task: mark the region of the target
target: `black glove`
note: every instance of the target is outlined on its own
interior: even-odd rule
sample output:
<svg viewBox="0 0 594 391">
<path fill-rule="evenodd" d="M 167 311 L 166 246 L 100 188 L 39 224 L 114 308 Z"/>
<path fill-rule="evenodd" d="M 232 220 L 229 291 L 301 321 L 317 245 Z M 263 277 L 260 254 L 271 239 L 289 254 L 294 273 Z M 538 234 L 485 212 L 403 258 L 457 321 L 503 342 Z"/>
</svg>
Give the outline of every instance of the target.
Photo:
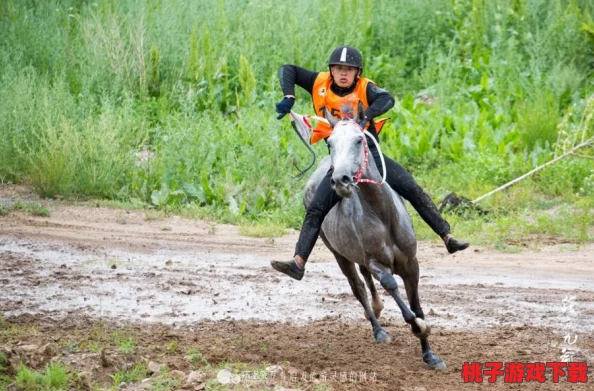
<svg viewBox="0 0 594 391">
<path fill-rule="evenodd" d="M 287 114 L 289 114 L 295 102 L 295 98 L 289 97 L 284 97 L 282 101 L 276 103 L 276 112 L 280 114 L 277 116 L 277 120 L 282 118 Z"/>
</svg>

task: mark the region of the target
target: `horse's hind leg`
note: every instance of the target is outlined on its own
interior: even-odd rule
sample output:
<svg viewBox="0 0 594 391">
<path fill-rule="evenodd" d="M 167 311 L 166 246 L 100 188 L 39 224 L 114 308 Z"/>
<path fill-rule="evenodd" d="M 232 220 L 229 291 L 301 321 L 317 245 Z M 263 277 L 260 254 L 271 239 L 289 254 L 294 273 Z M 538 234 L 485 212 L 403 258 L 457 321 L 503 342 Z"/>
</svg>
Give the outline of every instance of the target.
<svg viewBox="0 0 594 391">
<path fill-rule="evenodd" d="M 360 279 L 356 269 L 355 264 L 342 256 L 340 254 L 334 253 L 338 264 L 342 271 L 348 280 L 354 295 L 357 298 L 364 308 L 368 318 L 372 324 L 374 336 L 377 343 L 390 343 L 390 338 L 386 331 L 382 328 L 369 303 L 364 283 Z"/>
<path fill-rule="evenodd" d="M 418 320 L 424 323 L 424 314 L 420 304 L 420 300 L 418 292 L 419 271 L 418 262 L 416 258 L 410 263 L 410 267 L 407 274 L 403 279 L 408 299 L 411 309 L 415 314 Z M 429 326 L 425 325 L 425 333 L 421 332 L 421 327 L 419 327 L 418 323 L 411 325 L 414 334 L 420 339 L 423 353 L 423 360 L 433 369 L 445 369 L 446 365 L 444 361 L 435 355 L 431 349 L 427 338 L 430 331 Z"/>
<path fill-rule="evenodd" d="M 359 269 L 362 274 L 371 294 L 372 298 L 372 307 L 375 315 L 378 320 L 384 307 L 383 303 L 379 296 L 375 286 L 374 282 L 370 273 L 368 269 L 364 266 L 360 264 Z M 365 312 L 365 317 L 369 320 L 367 312 Z"/>
</svg>

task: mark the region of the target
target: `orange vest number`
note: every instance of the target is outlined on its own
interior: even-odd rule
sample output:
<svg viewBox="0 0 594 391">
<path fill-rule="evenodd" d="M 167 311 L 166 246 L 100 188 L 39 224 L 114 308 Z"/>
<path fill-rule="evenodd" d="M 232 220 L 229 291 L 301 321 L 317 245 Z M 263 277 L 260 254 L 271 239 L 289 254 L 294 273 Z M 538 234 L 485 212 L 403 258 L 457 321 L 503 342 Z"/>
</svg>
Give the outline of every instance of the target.
<svg viewBox="0 0 594 391">
<path fill-rule="evenodd" d="M 315 80 L 312 92 L 312 96 L 315 110 L 317 115 L 321 117 L 325 116 L 324 109 L 329 110 L 330 114 L 339 120 L 342 116 L 342 108 L 349 107 L 355 114 L 359 101 L 363 104 L 364 110 L 369 107 L 366 94 L 367 86 L 370 80 L 366 78 L 359 78 L 353 92 L 347 96 L 341 97 L 332 92 L 330 86 L 332 82 L 331 76 L 329 72 L 320 72 Z M 310 143 L 312 144 L 329 136 L 332 130 L 327 123 L 319 122 L 311 137 Z"/>
</svg>

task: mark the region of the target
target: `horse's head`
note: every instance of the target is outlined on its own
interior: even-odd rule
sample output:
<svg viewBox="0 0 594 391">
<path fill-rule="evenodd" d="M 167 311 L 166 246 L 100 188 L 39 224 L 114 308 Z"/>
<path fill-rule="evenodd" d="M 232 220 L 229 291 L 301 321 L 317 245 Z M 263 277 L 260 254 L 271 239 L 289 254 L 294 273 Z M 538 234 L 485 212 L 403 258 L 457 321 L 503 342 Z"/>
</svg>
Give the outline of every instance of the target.
<svg viewBox="0 0 594 391">
<path fill-rule="evenodd" d="M 332 134 L 327 140 L 330 151 L 332 165 L 334 170 L 331 180 L 331 185 L 338 195 L 345 198 L 351 197 L 353 193 L 353 188 L 356 184 L 356 177 L 364 169 L 366 156 L 365 150 L 366 146 L 365 135 L 360 124 L 364 120 L 362 107 L 360 106 L 357 120 L 350 118 L 344 118 L 337 121 L 332 117 L 328 115 L 325 115 L 333 128 Z"/>
</svg>

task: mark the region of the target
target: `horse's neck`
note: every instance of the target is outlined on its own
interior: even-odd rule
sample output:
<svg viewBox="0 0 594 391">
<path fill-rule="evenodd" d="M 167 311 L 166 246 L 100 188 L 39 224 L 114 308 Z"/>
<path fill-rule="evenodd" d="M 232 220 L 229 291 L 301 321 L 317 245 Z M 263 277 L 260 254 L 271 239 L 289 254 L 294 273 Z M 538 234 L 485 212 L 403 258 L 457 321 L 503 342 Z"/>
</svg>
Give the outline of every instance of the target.
<svg viewBox="0 0 594 391">
<path fill-rule="evenodd" d="M 390 198 L 390 186 L 386 183 L 379 185 L 375 183 L 361 183 L 358 185 L 359 189 L 360 196 L 364 197 L 366 201 L 375 203 L 378 200 L 382 200 L 386 198 Z"/>
<path fill-rule="evenodd" d="M 377 210 L 377 214 L 383 219 L 391 219 L 394 211 L 394 203 L 392 191 L 387 183 L 380 185 L 373 183 L 361 183 L 359 186 L 359 197 L 361 202 L 368 205 L 369 207 Z"/>
<path fill-rule="evenodd" d="M 381 185 L 376 184 L 381 183 L 382 178 L 373 160 L 371 160 L 368 165 L 362 176 L 363 179 L 370 179 L 377 182 L 375 183 L 364 182 L 359 184 L 359 195 L 361 202 L 369 205 L 369 207 L 376 209 L 378 216 L 382 219 L 387 221 L 392 219 L 395 212 L 395 208 L 392 191 L 392 190 L 386 181 Z"/>
</svg>

